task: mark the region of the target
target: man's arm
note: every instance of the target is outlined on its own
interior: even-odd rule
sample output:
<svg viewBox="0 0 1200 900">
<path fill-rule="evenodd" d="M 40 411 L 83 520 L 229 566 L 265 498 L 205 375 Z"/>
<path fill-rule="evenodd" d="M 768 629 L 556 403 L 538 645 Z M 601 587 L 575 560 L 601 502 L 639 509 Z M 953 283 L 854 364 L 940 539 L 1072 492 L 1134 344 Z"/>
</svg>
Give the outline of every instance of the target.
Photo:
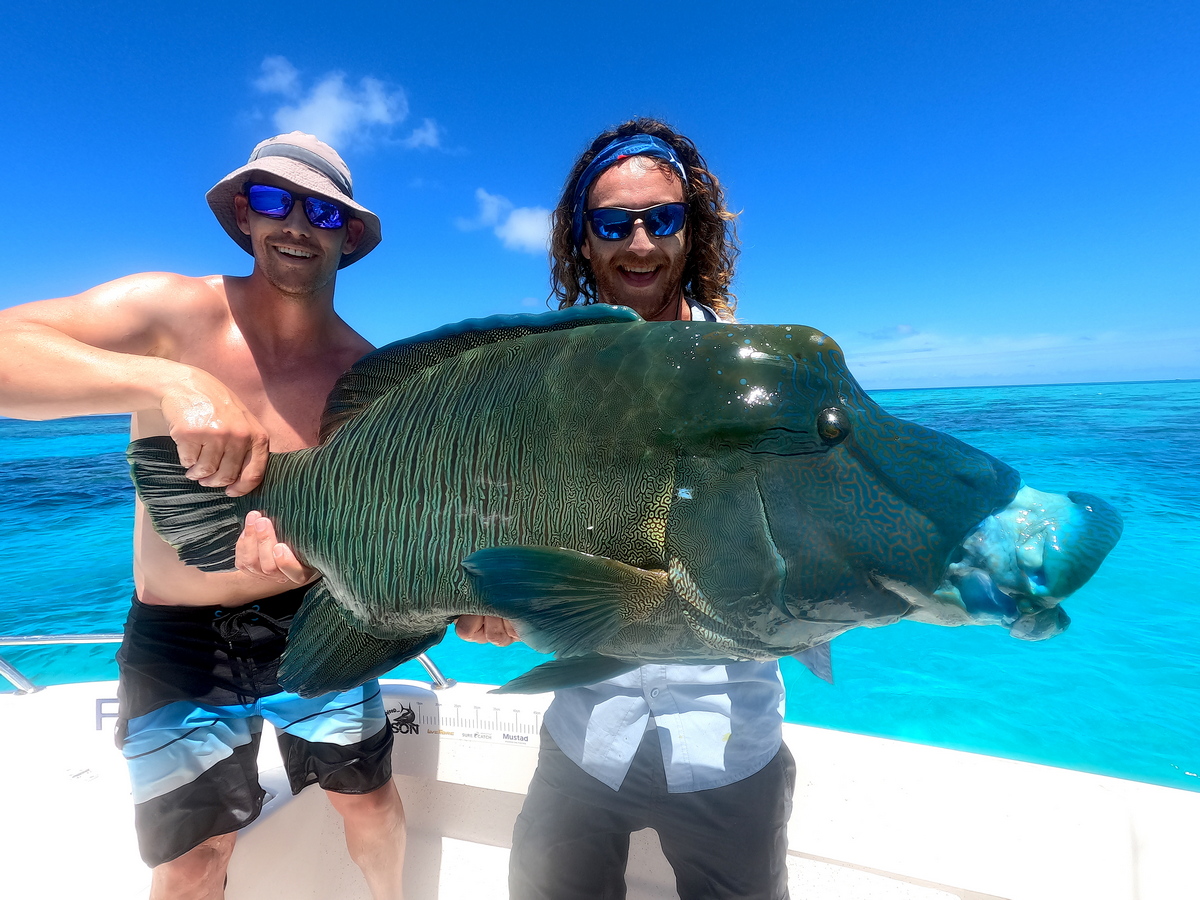
<svg viewBox="0 0 1200 900">
<path fill-rule="evenodd" d="M 144 410 L 160 410 L 190 477 L 207 486 L 226 486 L 234 496 L 249 492 L 260 482 L 266 464 L 268 441 L 265 429 L 225 384 L 206 372 L 177 360 L 191 329 L 203 329 L 205 313 L 219 309 L 213 287 L 202 280 L 161 273 L 130 276 L 97 287 L 76 296 L 36 302 L 0 311 L 0 414 L 27 419 L 45 419 L 78 415 L 132 413 Z"/>
</svg>

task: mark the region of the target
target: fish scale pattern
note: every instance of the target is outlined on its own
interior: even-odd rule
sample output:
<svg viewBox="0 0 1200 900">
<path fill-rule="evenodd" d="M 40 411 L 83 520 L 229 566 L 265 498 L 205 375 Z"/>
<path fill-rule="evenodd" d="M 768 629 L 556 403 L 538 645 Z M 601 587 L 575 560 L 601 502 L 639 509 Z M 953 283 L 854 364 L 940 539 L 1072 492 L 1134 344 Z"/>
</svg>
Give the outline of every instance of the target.
<svg viewBox="0 0 1200 900">
<path fill-rule="evenodd" d="M 1020 475 L 1006 464 L 949 436 L 890 415 L 860 392 L 856 415 L 860 461 L 884 484 L 889 492 L 911 507 L 918 508 L 943 531 L 950 533 L 973 527 L 983 518 L 1001 508 L 1014 496 L 1020 485 Z"/>
<path fill-rule="evenodd" d="M 663 548 L 674 461 L 665 455 L 645 459 L 644 442 L 629 440 L 621 429 L 637 426 L 628 416 L 616 427 L 580 393 L 577 375 L 602 366 L 588 359 L 608 341 L 577 339 L 565 350 L 560 336 L 554 341 L 523 340 L 521 365 L 513 364 L 509 346 L 484 344 L 456 355 L 450 362 L 429 368 L 404 383 L 404 404 L 372 403 L 336 430 L 326 445 L 311 452 L 298 473 L 295 467 L 269 487 L 269 504 L 288 511 L 288 537 L 308 562 L 324 571 L 331 591 L 362 624 L 378 635 L 407 632 L 416 617 L 442 621 L 465 611 L 494 612 L 471 593 L 460 562 L 482 547 L 514 545 L 569 546 L 638 566 L 665 567 Z M 619 370 L 607 380 L 605 395 L 630 394 L 647 387 L 641 377 L 633 388 L 622 384 Z M 640 418 L 651 421 L 658 411 L 648 402 Z"/>
</svg>

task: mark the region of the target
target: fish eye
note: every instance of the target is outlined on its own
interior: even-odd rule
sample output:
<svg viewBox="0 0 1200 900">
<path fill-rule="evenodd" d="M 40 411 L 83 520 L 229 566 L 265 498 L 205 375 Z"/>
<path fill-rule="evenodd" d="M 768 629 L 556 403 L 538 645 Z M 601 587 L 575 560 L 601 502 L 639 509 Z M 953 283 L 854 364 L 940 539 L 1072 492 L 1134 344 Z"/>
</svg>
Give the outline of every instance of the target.
<svg viewBox="0 0 1200 900">
<path fill-rule="evenodd" d="M 849 435 L 851 428 L 850 421 L 846 413 L 842 409 L 835 407 L 822 409 L 817 418 L 817 433 L 827 446 L 833 446 L 839 444 Z"/>
</svg>

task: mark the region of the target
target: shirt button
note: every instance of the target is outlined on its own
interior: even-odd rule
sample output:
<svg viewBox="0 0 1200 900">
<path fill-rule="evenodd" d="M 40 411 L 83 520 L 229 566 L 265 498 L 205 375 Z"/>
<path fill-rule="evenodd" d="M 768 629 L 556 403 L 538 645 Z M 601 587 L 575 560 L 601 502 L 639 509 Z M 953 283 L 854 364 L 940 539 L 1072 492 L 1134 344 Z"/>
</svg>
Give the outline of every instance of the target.
<svg viewBox="0 0 1200 900">
<path fill-rule="evenodd" d="M 659 690 L 657 689 L 652 689 L 650 693 L 651 698 L 656 698 L 659 694 Z"/>
</svg>

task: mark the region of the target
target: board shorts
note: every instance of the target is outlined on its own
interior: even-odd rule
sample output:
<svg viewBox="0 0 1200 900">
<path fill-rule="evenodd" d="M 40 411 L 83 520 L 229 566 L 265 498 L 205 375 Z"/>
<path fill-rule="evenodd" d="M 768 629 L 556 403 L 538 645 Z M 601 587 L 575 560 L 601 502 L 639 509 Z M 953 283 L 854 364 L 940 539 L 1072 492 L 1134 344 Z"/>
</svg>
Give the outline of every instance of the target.
<svg viewBox="0 0 1200 900">
<path fill-rule="evenodd" d="M 378 789 L 391 778 L 392 731 L 388 724 L 377 680 L 351 690 L 307 699 L 281 689 L 276 676 L 288 629 L 306 590 L 302 587 L 240 608 L 143 605 L 135 596 L 117 659 L 120 671 L 117 743 L 129 765 L 140 853 L 151 867 L 175 859 L 211 837 L 236 831 L 256 819 L 266 796 L 258 781 L 256 758 L 264 719 L 276 726 L 281 754 L 293 794 L 315 781 L 328 791 L 360 795 Z"/>
</svg>

